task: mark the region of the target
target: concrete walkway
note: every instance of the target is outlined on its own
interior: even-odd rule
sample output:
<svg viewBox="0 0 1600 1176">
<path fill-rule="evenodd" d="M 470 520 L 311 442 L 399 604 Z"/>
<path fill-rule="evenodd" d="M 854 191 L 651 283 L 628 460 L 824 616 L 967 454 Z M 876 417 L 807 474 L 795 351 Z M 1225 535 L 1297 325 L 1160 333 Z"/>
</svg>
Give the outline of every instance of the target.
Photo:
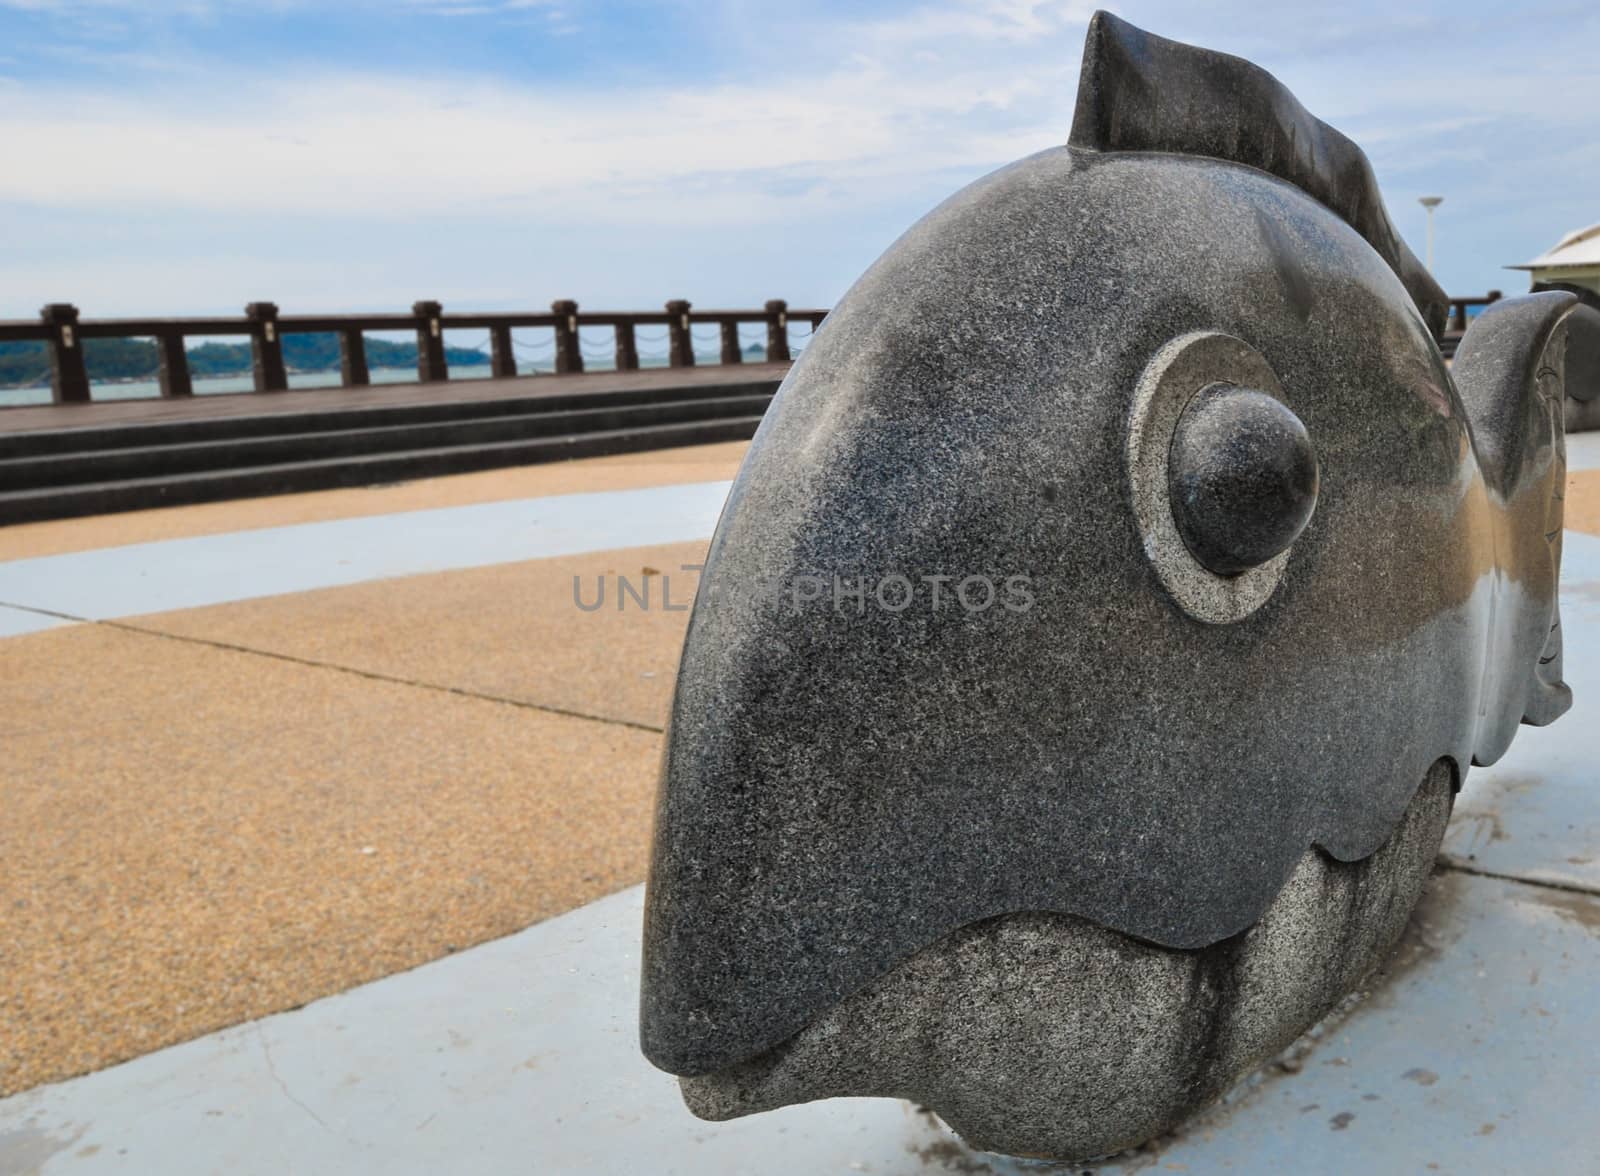
<svg viewBox="0 0 1600 1176">
<path fill-rule="evenodd" d="M 103 620 L 296 593 L 369 581 L 631 547 L 708 539 L 730 486 L 728 480 L 477 504 L 177 539 L 0 563 L 0 638 L 85 620 Z"/>
<path fill-rule="evenodd" d="M 1040 1171 L 1041 1166 L 970 1153 L 930 1117 L 890 1100 L 834 1100 L 726 1124 L 699 1123 L 680 1106 L 672 1080 L 648 1067 L 635 1046 L 640 891 L 637 887 L 527 931 L 324 1001 L 0 1103 L 0 1173 L 438 1173 L 892 1173 Z M 1270 1173 L 1594 1171 L 1588 1119 L 1600 1101 L 1600 1015 L 1592 979 L 1600 970 L 1600 897 L 1445 868 L 1386 984 L 1285 1069 L 1274 1067 L 1237 1092 L 1230 1104 L 1154 1152 L 1096 1170 Z M 1475 796 L 1495 796 L 1498 845 L 1582 849 L 1600 858 L 1591 802 L 1586 836 L 1557 816 L 1593 798 L 1594 780 L 1577 755 L 1600 708 L 1600 671 L 1573 675 L 1586 707 L 1549 732 L 1527 732 L 1504 765 L 1473 774 Z M 1451 837 L 1452 857 L 1474 846 L 1485 801 L 1468 801 Z M 1586 604 L 1582 623 L 1600 624 L 1600 605 Z M 1600 640 L 1580 650 L 1592 668 Z"/>
<path fill-rule="evenodd" d="M 640 891 L 637 887 L 500 940 L 315 1003 L 0 1102 L 0 1173 L 438 1173 L 962 1173 L 1043 1171 L 1040 1165 L 970 1153 L 930 1117 L 894 1100 L 834 1100 L 722 1125 L 697 1122 L 680 1105 L 672 1082 L 637 1055 L 636 1017 Z M 1549 730 L 1524 729 L 1502 763 L 1470 774 L 1436 879 L 1395 964 L 1367 1001 L 1235 1092 L 1221 1109 L 1156 1149 L 1093 1170 L 1275 1173 L 1596 1171 L 1590 1120 L 1600 1103 L 1600 1005 L 1600 820 L 1592 733 L 1600 719 L 1600 538 L 1568 534 L 1563 606 L 1575 710 Z"/>
<path fill-rule="evenodd" d="M 708 536 L 727 476 L 711 469 L 666 491 L 600 462 L 561 475 L 604 469 L 608 493 L 575 484 L 516 501 L 471 477 L 352 495 L 344 492 L 28 528 L 31 549 L 60 553 L 0 564 L 1 626 L 154 614 L 3 640 L 9 815 L 0 820 L 0 908 L 8 911 L 0 1024 L 33 1033 L 61 1060 L 63 1032 L 102 1042 L 125 1030 L 155 1033 L 117 1057 L 330 991 L 555 913 L 639 878 L 650 780 L 681 615 L 656 612 L 573 626 L 567 583 L 575 569 L 670 567 L 679 550 L 610 547 Z M 837 1100 L 721 1125 L 695 1121 L 635 1047 L 640 890 L 635 887 L 532 927 L 309 1004 L 0 1101 L 0 1173 L 542 1172 L 1037 1172 L 1038 1166 L 970 1153 L 931 1118 L 893 1100 Z M 1179 1138 L 1101 1172 L 1597 1171 L 1587 1127 L 1600 1098 L 1600 820 L 1592 723 L 1600 722 L 1600 538 L 1568 530 L 1562 606 L 1575 711 L 1549 730 L 1524 729 L 1503 763 L 1471 772 L 1429 897 L 1394 969 L 1368 1001 Z M 1572 470 L 1600 470 L 1600 433 L 1571 439 Z M 79 861 L 63 851 L 102 825 L 112 839 Z M 82 549 L 89 533 L 178 537 Z M 98 716 L 94 739 L 58 739 L 79 713 Z M 1600 480 L 1567 503 L 1599 519 Z M 70 939 L 68 953 L 43 973 L 39 961 Z M 307 522 L 261 526 L 273 509 Z M 89 1054 L 65 1074 L 106 1063 Z"/>
</svg>

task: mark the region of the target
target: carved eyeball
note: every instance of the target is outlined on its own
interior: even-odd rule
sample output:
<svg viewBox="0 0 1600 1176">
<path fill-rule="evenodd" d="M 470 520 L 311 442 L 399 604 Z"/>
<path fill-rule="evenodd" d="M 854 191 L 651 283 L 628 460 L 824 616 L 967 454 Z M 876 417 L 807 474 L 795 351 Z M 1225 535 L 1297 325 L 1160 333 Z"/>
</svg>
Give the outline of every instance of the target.
<svg viewBox="0 0 1600 1176">
<path fill-rule="evenodd" d="M 1246 341 L 1219 332 L 1196 331 L 1171 339 L 1155 353 L 1138 379 L 1129 413 L 1126 456 L 1133 510 L 1145 553 L 1165 590 L 1186 614 L 1206 624 L 1233 624 L 1248 618 L 1271 598 L 1293 553 L 1288 549 L 1309 520 L 1317 495 L 1317 461 L 1305 428 L 1288 404 L 1292 403 L 1266 358 Z"/>
<path fill-rule="evenodd" d="M 1177 423 L 1167 464 L 1172 515 L 1184 544 L 1201 564 L 1218 576 L 1234 576 L 1261 565 L 1288 549 L 1310 521 L 1318 495 L 1318 462 L 1306 427 L 1288 406 L 1270 394 L 1227 384 L 1214 384 L 1198 392 L 1185 407 Z"/>
</svg>

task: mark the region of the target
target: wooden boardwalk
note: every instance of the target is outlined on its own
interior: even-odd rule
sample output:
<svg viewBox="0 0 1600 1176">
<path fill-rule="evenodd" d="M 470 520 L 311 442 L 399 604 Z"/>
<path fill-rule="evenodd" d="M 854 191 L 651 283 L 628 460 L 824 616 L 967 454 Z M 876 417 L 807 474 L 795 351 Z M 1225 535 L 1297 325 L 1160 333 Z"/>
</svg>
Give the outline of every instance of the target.
<svg viewBox="0 0 1600 1176">
<path fill-rule="evenodd" d="M 672 392 L 701 388 L 711 392 L 754 381 L 780 381 L 791 364 L 784 362 L 652 368 L 629 371 L 524 376 L 496 379 L 455 379 L 440 382 L 381 384 L 356 387 L 324 387 L 260 393 L 254 392 L 20 406 L 0 408 L 0 435 L 26 431 L 147 424 L 368 408 L 391 408 L 428 405 L 466 404 L 535 396 L 629 391 Z"/>
</svg>

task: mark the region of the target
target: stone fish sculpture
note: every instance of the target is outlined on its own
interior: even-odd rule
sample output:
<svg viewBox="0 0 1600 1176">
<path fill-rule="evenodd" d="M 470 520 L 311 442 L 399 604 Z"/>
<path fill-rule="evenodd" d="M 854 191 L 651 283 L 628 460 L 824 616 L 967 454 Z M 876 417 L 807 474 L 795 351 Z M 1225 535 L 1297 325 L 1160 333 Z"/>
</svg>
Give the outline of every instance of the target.
<svg viewBox="0 0 1600 1176">
<path fill-rule="evenodd" d="M 1593 329 L 1560 293 L 1498 302 L 1476 321 L 1448 372 L 1435 343 L 1446 299 L 1390 226 L 1365 157 L 1257 66 L 1162 39 L 1101 13 L 1091 23 L 1070 145 L 1021 160 L 956 194 L 897 241 L 835 308 L 780 390 L 745 460 L 714 536 L 687 634 L 663 765 L 645 923 L 641 1042 L 699 1116 L 718 1120 L 835 1095 L 893 1096 L 924 1103 L 979 1149 L 1076 1160 L 1114 1153 L 1168 1130 L 1303 1032 L 1382 961 L 1419 897 L 1467 766 L 1499 758 L 1521 722 L 1546 724 L 1567 709 L 1556 598 L 1562 529 L 1564 355 Z"/>
</svg>

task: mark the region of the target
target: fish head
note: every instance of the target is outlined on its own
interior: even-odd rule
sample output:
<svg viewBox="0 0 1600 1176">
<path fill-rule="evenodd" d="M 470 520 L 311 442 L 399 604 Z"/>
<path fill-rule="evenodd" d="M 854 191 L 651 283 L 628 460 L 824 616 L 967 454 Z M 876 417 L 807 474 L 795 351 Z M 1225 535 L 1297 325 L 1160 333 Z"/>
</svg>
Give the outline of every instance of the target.
<svg viewBox="0 0 1600 1176">
<path fill-rule="evenodd" d="M 751 446 L 711 543 L 686 639 L 669 726 L 652 874 L 650 988 L 677 1007 L 648 1024 L 708 1025 L 706 1044 L 750 1013 L 721 1004 L 739 985 L 670 982 L 731 953 L 763 960 L 761 1007 L 789 1006 L 738 1046 L 660 1045 L 660 1060 L 681 1073 L 781 1039 L 824 1003 L 952 928 L 1010 910 L 1064 910 L 1172 948 L 1212 944 L 1256 920 L 1311 843 L 1353 860 L 1384 841 L 1434 759 L 1465 753 L 1475 699 L 1454 684 L 1476 679 L 1481 651 L 1454 635 L 1481 608 L 1485 553 L 1473 545 L 1474 467 L 1466 418 L 1421 317 L 1396 275 L 1355 231 L 1293 186 L 1248 168 L 1189 158 L 1067 149 L 1042 152 L 970 186 L 915 226 L 840 300 L 784 382 Z M 1195 530 L 1229 541 L 1228 506 L 1251 513 L 1235 562 L 1207 553 Z M 1218 458 L 1247 477 L 1185 497 Z"/>
<path fill-rule="evenodd" d="M 755 436 L 713 536 L 688 627 L 667 731 L 646 905 L 641 1042 L 650 1061 L 701 1086 L 705 1114 L 851 1092 L 1006 1105 L 997 1069 L 972 1064 L 966 1093 L 929 1092 L 930 1075 L 962 1071 L 962 1057 L 927 1053 L 970 1008 L 1012 1007 L 1010 1056 L 1036 1058 L 1051 1025 L 1093 1025 L 1108 991 L 1150 1018 L 1124 1054 L 1061 1047 L 1054 1094 L 1119 1073 L 1184 1088 L 1147 1121 L 1164 1130 L 1200 1091 L 1217 1091 L 1138 1043 L 1168 1039 L 1230 1076 L 1332 1005 L 1393 941 L 1426 876 L 1477 730 L 1495 587 L 1496 517 L 1467 414 L 1432 336 L 1443 296 L 1388 226 L 1364 156 L 1248 63 L 1163 42 L 1105 16 L 1093 25 L 1073 139 L 979 179 L 918 221 L 842 297 L 792 368 Z M 1193 987 L 1242 994 L 1251 958 L 1279 978 L 1246 1002 L 1263 1026 L 1236 1055 L 1195 1036 Z M 886 992 L 920 1013 L 846 1066 L 842 1026 Z M 1012 951 L 1054 953 L 1051 976 L 1094 975 L 1009 995 L 992 962 Z M 815 1047 L 844 1078 L 775 1085 L 774 1075 Z M 1291 881 L 1325 866 L 1388 914 Z M 1150 70 L 1178 76 L 1198 123 L 1169 118 Z M 1011 1147 L 1081 1157 L 1078 1145 L 1000 1135 Z M 1348 961 L 1325 969 L 1311 942 L 1350 946 Z M 1242 1025 L 1244 1003 L 1207 1024 Z"/>
</svg>

